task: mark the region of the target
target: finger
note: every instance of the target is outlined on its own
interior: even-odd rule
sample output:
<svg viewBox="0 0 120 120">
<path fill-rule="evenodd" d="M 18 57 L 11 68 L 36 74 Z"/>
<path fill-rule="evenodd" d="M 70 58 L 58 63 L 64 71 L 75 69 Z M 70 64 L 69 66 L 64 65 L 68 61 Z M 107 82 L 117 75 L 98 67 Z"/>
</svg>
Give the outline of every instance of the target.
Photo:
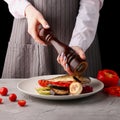
<svg viewBox="0 0 120 120">
<path fill-rule="evenodd" d="M 62 61 L 61 64 L 63 67 L 66 67 L 67 62 L 67 58 L 68 57 L 64 56 Z"/>
<path fill-rule="evenodd" d="M 59 54 L 57 58 L 57 62 L 63 66 L 67 63 L 67 59 L 65 55 L 63 54 L 65 53 L 60 53 L 62 54 Z"/>
<path fill-rule="evenodd" d="M 71 70 L 69 65 L 67 64 L 66 63 L 65 70 L 69 75 L 73 75 L 73 74 L 72 70 Z"/>
<path fill-rule="evenodd" d="M 83 52 L 82 48 L 76 46 L 72 46 L 72 49 L 76 51 L 75 52 L 79 55 L 81 59 L 86 59 L 86 57 L 84 51 Z"/>
<path fill-rule="evenodd" d="M 34 40 L 40 44 L 42 44 L 42 45 L 47 45 L 45 44 L 46 43 L 39 38 L 39 36 L 38 36 L 38 27 L 37 27 L 38 26 L 33 24 L 33 26 L 31 26 L 31 28 L 29 28 L 29 32 Z M 35 26 L 35 27 L 34 26 Z M 31 29 L 32 28 L 32 29 Z"/>
<path fill-rule="evenodd" d="M 67 59 L 65 55 L 63 61 L 60 61 L 61 66 L 63 67 L 66 72 L 66 69 Z"/>
<path fill-rule="evenodd" d="M 60 55 L 61 57 L 60 53 L 57 57 L 57 61 L 60 65 Z"/>
<path fill-rule="evenodd" d="M 44 18 L 42 15 L 39 19 L 39 21 L 43 27 L 43 28 L 47 28 L 46 29 L 50 28 L 50 27 L 48 23 Z"/>
<path fill-rule="evenodd" d="M 81 52 L 80 50 L 79 55 L 81 59 L 86 59 L 85 53 L 82 51 Z"/>
<path fill-rule="evenodd" d="M 62 63 L 64 59 L 64 55 L 65 57 L 64 52 L 62 52 L 60 56 L 60 63 Z"/>
</svg>

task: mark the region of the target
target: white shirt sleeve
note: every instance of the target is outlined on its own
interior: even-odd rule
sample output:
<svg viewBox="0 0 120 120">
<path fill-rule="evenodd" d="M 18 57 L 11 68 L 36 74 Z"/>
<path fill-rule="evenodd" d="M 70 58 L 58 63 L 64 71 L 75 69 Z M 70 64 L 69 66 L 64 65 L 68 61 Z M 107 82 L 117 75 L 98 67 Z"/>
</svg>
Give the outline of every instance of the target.
<svg viewBox="0 0 120 120">
<path fill-rule="evenodd" d="M 26 0 L 4 0 L 8 5 L 9 10 L 12 15 L 16 18 L 24 18 L 25 16 L 25 12 L 24 14 L 25 9 L 30 3 Z"/>
<path fill-rule="evenodd" d="M 105 0 L 81 0 L 80 2 L 80 6 L 78 16 L 77 15 L 75 26 L 73 31 L 71 40 L 69 46 L 78 46 L 83 49 L 84 53 L 87 50 L 93 41 L 95 37 L 96 32 L 99 18 L 99 12 L 103 5 L 103 1 Z"/>
</svg>

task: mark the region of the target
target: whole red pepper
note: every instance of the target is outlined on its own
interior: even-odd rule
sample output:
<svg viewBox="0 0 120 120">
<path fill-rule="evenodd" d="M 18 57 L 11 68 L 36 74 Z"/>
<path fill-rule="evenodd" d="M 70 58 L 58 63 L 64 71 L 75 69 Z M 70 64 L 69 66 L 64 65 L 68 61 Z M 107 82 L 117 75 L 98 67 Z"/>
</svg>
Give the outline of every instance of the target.
<svg viewBox="0 0 120 120">
<path fill-rule="evenodd" d="M 119 77 L 116 71 L 109 69 L 105 69 L 98 71 L 97 78 L 97 79 L 103 82 L 105 87 L 115 86 L 118 85 L 119 79 Z"/>
</svg>

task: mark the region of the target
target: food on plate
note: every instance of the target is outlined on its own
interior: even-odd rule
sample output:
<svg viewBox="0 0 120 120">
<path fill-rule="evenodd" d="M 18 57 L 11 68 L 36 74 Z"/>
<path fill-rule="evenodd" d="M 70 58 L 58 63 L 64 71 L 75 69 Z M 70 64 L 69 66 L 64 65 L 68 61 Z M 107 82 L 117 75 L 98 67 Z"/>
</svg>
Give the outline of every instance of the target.
<svg viewBox="0 0 120 120">
<path fill-rule="evenodd" d="M 65 95 L 69 94 L 69 88 L 67 87 L 60 87 L 54 86 L 52 87 L 51 88 L 51 94 L 54 93 L 52 94 L 61 95 Z"/>
<path fill-rule="evenodd" d="M 38 85 L 39 83 L 40 87 L 36 88 L 36 90 L 39 94 L 46 95 L 52 95 L 50 94 L 59 95 L 77 95 L 82 93 L 83 91 L 83 87 L 85 90 L 85 86 L 90 86 L 90 82 L 91 82 L 90 78 L 82 76 L 78 76 L 66 75 L 62 75 L 64 76 L 60 76 L 49 79 L 42 79 L 38 80 Z M 93 89 L 89 90 L 91 91 L 87 90 L 86 91 L 88 92 L 92 92 Z M 85 93 L 87 92 L 83 92 Z"/>
<path fill-rule="evenodd" d="M 71 83 L 69 89 L 71 94 L 73 95 L 77 95 L 81 93 L 83 89 L 82 84 L 79 82 L 75 81 Z"/>
<path fill-rule="evenodd" d="M 81 76 L 77 76 L 67 75 L 62 75 L 64 76 L 60 76 L 50 79 L 46 80 L 42 79 L 44 80 L 38 80 L 38 83 L 39 85 L 44 87 L 49 85 L 50 83 L 54 84 L 52 83 L 56 84 L 54 83 L 58 84 L 61 84 L 67 86 L 68 84 L 68 87 L 70 83 L 74 81 L 77 81 L 81 83 L 81 84 L 85 84 L 90 83 L 91 79 L 90 81 L 90 78 Z"/>
<path fill-rule="evenodd" d="M 49 87 L 44 87 L 36 88 L 36 90 L 39 94 L 50 95 L 51 94 L 50 91 L 50 87 L 48 86 Z"/>
<path fill-rule="evenodd" d="M 97 75 L 97 79 L 103 82 L 105 87 L 115 86 L 118 85 L 119 79 L 119 77 L 117 73 L 116 72 L 116 71 L 109 69 L 102 69 L 104 70 L 99 70 Z"/>
<path fill-rule="evenodd" d="M 93 91 L 93 87 L 89 85 L 85 85 L 87 86 L 83 86 L 82 94 L 83 93 L 88 93 Z"/>
</svg>

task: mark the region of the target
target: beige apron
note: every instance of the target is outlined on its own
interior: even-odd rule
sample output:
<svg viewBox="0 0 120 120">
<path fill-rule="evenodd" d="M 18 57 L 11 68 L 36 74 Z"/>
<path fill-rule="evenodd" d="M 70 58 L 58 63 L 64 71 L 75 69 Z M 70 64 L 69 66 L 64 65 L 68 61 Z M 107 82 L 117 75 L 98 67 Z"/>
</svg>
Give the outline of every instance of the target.
<svg viewBox="0 0 120 120">
<path fill-rule="evenodd" d="M 9 43 L 4 66 L 2 77 L 5 78 L 24 78 L 37 76 L 44 75 L 55 74 L 59 74 L 66 73 L 61 66 L 57 63 L 56 58 L 57 58 L 57 54 L 55 50 L 52 46 L 43 46 L 35 42 L 28 33 L 27 30 L 27 23 L 26 19 L 14 19 L 13 27 Z M 29 0 L 43 15 L 48 22 L 58 38 L 60 40 L 66 44 L 68 44 L 71 37 L 79 7 L 79 4 L 80 0 Z M 96 71 L 101 68 L 101 64 L 99 50 L 98 43 L 97 38 L 89 49 L 86 54 L 87 54 L 89 65 L 88 69 L 85 74 L 89 76 L 94 76 L 96 75 Z"/>
</svg>

